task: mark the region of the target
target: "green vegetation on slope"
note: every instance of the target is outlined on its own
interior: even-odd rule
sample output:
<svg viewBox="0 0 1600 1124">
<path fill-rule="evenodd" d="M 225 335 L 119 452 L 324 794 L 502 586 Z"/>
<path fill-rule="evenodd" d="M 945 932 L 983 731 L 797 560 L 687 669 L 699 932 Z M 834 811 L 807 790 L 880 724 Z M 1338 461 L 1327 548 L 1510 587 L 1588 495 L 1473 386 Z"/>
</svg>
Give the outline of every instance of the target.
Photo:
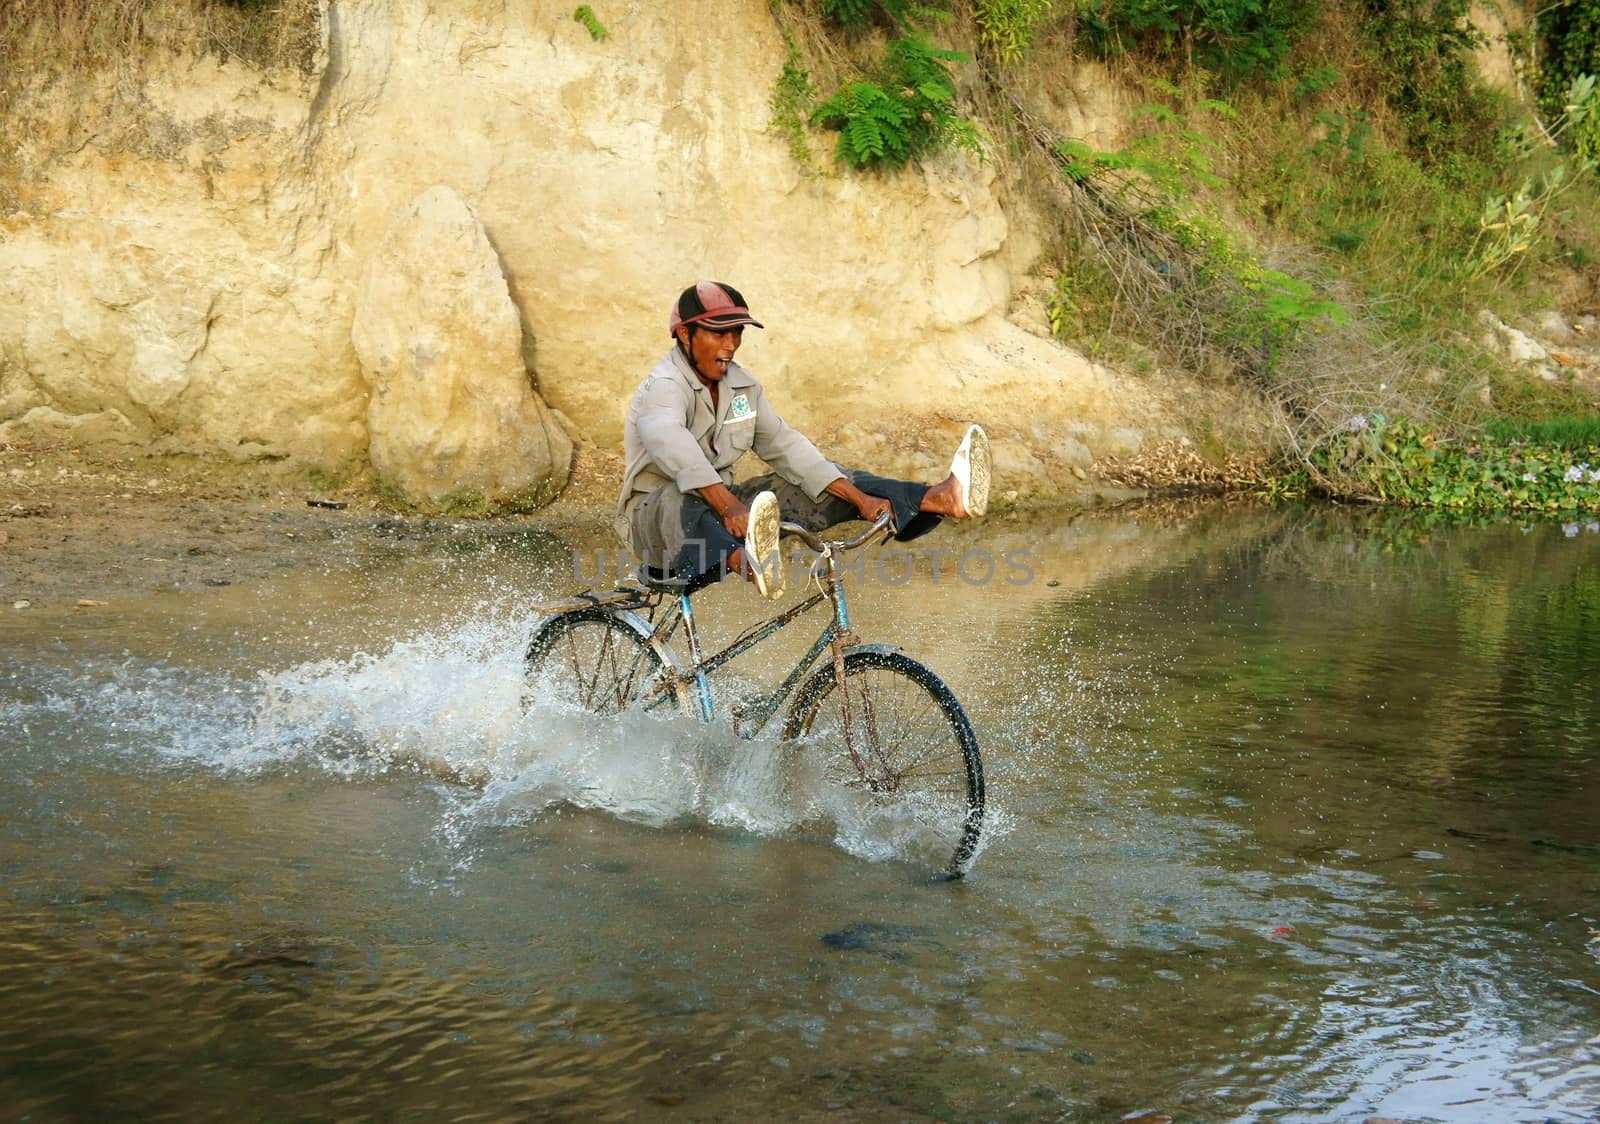
<svg viewBox="0 0 1600 1124">
<path fill-rule="evenodd" d="M 1600 275 L 1600 208 L 1595 172 L 1600 106 L 1592 73 L 1600 56 L 1600 0 L 1574 0 L 1520 13 L 1527 27 L 1508 38 L 1537 96 L 1524 105 L 1484 84 L 1472 55 L 1486 39 L 1468 20 L 1469 0 L 1207 0 L 960 0 L 916 6 L 903 0 L 774 0 L 795 50 L 785 71 L 788 131 L 803 144 L 804 91 L 825 99 L 809 121 L 841 129 L 836 158 L 851 167 L 895 166 L 952 140 L 985 145 L 1059 227 L 1049 258 L 1051 328 L 1088 352 L 1126 359 L 1152 354 L 1190 370 L 1249 382 L 1283 415 L 1283 464 L 1328 492 L 1410 502 L 1540 508 L 1595 504 L 1587 485 L 1547 488 L 1529 463 L 1557 465 L 1560 449 L 1535 443 L 1543 425 L 1585 432 L 1595 416 L 1595 386 L 1572 375 L 1549 384 L 1513 369 L 1474 342 L 1482 309 L 1508 319 L 1595 292 Z M 1055 132 L 1043 112 L 1076 58 L 1099 57 L 1127 87 L 1145 91 L 1126 144 L 1108 152 Z M 910 110 L 918 91 L 886 62 L 905 40 L 938 44 L 940 126 L 914 139 L 880 135 L 931 123 Z M 840 104 L 875 114 L 870 144 Z M 1513 468 L 1520 469 L 1506 489 L 1469 485 Z M 1385 452 L 1413 438 L 1431 451 L 1426 458 Z M 1396 485 L 1395 472 L 1418 474 L 1415 488 Z M 1457 473 L 1459 486 L 1438 483 L 1445 470 Z"/>
</svg>

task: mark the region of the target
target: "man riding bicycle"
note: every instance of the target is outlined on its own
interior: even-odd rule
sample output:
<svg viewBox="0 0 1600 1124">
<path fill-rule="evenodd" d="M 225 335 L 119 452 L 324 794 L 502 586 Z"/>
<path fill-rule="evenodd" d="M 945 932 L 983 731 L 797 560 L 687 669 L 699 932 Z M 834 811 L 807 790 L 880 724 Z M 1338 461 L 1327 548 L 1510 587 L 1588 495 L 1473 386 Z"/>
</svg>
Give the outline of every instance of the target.
<svg viewBox="0 0 1600 1124">
<path fill-rule="evenodd" d="M 759 327 L 740 292 L 721 282 L 701 282 L 684 290 L 673 304 L 668 325 L 675 344 L 642 381 L 629 404 L 624 427 L 625 472 L 618 503 L 617 528 L 636 559 L 689 580 L 717 569 L 741 573 L 769 598 L 782 596 L 784 573 L 777 554 L 780 520 L 785 518 L 815 532 L 856 517 L 871 521 L 891 511 L 898 541 L 908 541 L 932 530 L 945 517 L 981 516 L 986 511 L 992 462 L 983 429 L 969 425 L 946 478 L 932 486 L 890 479 L 833 464 L 804 436 L 786 424 L 768 402 L 757 378 L 733 360 L 746 326 Z M 754 452 L 775 471 L 735 484 L 732 469 L 745 452 Z"/>
</svg>

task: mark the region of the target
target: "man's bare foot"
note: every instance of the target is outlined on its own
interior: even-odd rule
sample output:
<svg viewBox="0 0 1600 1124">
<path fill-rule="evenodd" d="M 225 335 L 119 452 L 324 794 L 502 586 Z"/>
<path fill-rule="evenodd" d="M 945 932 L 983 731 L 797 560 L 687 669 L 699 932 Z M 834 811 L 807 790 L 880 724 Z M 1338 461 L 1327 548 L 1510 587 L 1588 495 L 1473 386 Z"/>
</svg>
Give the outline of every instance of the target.
<svg viewBox="0 0 1600 1124">
<path fill-rule="evenodd" d="M 949 476 L 929 488 L 919 506 L 919 511 L 954 518 L 965 518 L 969 515 L 961 502 L 960 489 L 954 474 Z"/>
<path fill-rule="evenodd" d="M 986 514 L 992 467 L 992 459 L 988 439 L 980 426 L 970 425 L 952 460 L 950 475 L 930 488 L 920 506 L 920 511 L 959 518 Z"/>
</svg>

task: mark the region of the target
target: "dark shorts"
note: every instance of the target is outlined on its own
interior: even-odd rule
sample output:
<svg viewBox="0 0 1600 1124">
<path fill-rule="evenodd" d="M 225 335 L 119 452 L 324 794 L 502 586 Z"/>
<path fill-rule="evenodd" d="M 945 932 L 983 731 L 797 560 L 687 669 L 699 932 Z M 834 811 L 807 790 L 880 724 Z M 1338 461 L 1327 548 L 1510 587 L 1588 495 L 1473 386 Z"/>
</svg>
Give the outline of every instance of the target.
<svg viewBox="0 0 1600 1124">
<path fill-rule="evenodd" d="M 742 545 L 729 534 L 706 502 L 697 494 L 684 494 L 669 482 L 643 498 L 628 513 L 626 525 L 628 547 L 640 562 L 688 579 L 724 565 L 727 555 Z M 746 505 L 762 490 L 772 490 L 778 501 L 782 519 L 817 533 L 860 517 L 853 505 L 826 493 L 814 500 L 799 487 L 771 472 L 736 484 L 730 489 Z M 918 511 L 928 486 L 876 476 L 857 469 L 840 468 L 844 475 L 863 493 L 890 501 L 894 515 L 897 541 L 910 541 L 932 530 L 942 520 L 940 516 Z"/>
</svg>

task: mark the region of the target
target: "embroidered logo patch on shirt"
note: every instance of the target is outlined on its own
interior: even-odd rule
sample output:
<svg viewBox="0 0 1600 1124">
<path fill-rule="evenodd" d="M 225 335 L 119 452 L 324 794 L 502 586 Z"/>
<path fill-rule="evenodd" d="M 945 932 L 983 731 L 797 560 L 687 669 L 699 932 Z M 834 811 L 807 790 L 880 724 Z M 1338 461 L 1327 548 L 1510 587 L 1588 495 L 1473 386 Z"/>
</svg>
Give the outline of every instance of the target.
<svg viewBox="0 0 1600 1124">
<path fill-rule="evenodd" d="M 738 421 L 754 416 L 747 393 L 740 393 L 733 398 L 730 405 L 729 421 Z"/>
</svg>

